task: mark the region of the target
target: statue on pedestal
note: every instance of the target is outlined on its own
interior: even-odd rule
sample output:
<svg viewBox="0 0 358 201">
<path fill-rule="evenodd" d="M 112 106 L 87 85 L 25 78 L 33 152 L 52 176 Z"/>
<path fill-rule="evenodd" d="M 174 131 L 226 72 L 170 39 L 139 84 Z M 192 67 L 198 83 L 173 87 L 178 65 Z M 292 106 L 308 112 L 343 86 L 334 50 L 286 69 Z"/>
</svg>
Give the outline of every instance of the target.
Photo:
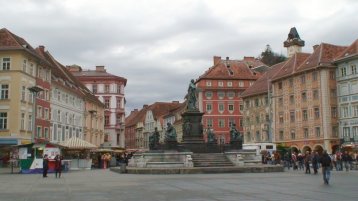
<svg viewBox="0 0 358 201">
<path fill-rule="evenodd" d="M 149 146 L 150 150 L 152 150 L 157 149 L 157 148 L 159 145 L 159 140 L 160 136 L 158 131 L 157 128 L 158 127 L 155 127 L 155 131 L 153 132 L 151 136 L 149 136 Z"/>
<path fill-rule="evenodd" d="M 242 141 L 242 137 L 238 130 L 236 128 L 236 124 L 233 123 L 230 129 L 230 142 L 237 141 Z"/>
<path fill-rule="evenodd" d="M 167 128 L 165 134 L 165 142 L 177 142 L 177 137 L 176 130 L 172 125 L 172 124 L 168 122 L 167 124 Z"/>
<path fill-rule="evenodd" d="M 197 111 L 198 109 L 196 103 L 197 105 L 197 89 L 195 85 L 194 79 L 192 79 L 190 83 L 188 88 L 188 92 L 185 98 L 187 99 L 187 110 L 192 111 Z"/>
</svg>

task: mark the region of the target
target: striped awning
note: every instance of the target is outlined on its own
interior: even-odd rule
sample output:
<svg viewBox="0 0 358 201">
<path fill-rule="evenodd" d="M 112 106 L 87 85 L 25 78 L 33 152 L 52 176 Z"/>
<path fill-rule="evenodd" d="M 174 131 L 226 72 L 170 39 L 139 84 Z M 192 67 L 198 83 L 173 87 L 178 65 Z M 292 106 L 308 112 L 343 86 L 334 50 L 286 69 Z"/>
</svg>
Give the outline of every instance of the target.
<svg viewBox="0 0 358 201">
<path fill-rule="evenodd" d="M 74 137 L 71 138 L 65 141 L 60 143 L 60 145 L 64 146 L 70 149 L 93 149 L 97 148 L 97 146 L 90 143 L 84 140 Z"/>
</svg>

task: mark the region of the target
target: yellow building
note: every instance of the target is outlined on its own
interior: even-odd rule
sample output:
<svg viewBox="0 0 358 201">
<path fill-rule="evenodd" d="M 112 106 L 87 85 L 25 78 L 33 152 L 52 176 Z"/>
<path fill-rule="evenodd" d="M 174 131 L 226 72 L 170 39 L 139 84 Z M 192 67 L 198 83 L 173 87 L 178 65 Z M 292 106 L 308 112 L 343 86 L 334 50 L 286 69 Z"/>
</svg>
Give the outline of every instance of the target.
<svg viewBox="0 0 358 201">
<path fill-rule="evenodd" d="M 36 81 L 37 69 L 44 65 L 48 65 L 43 60 L 36 52 L 34 48 L 29 45 L 25 40 L 15 35 L 6 29 L 0 29 L 0 110 L 0 143 L 3 154 L 7 152 L 10 145 L 15 145 L 29 143 L 34 138 L 33 134 L 34 122 L 34 114 L 33 110 L 34 106 L 33 95 L 29 90 L 29 88 L 36 86 Z"/>
</svg>

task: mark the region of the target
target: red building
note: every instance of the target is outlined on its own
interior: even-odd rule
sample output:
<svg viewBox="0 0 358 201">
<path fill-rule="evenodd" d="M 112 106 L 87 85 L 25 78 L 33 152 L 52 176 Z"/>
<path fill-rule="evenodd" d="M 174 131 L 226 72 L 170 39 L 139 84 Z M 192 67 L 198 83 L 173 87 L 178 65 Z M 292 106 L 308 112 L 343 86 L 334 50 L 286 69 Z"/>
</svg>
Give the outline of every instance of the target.
<svg viewBox="0 0 358 201">
<path fill-rule="evenodd" d="M 231 142 L 229 133 L 231 124 L 235 123 L 237 129 L 241 132 L 243 132 L 243 118 L 242 114 L 243 106 L 243 102 L 241 97 L 241 93 L 254 83 L 268 68 L 266 65 L 259 60 L 252 57 L 246 57 L 242 60 L 230 60 L 228 56 L 224 61 L 219 56 L 214 56 L 214 65 L 211 67 L 202 75 L 196 80 L 196 85 L 199 90 L 198 101 L 200 111 L 205 113 L 203 117 L 204 132 L 209 128 L 213 128 L 219 144 Z"/>
</svg>

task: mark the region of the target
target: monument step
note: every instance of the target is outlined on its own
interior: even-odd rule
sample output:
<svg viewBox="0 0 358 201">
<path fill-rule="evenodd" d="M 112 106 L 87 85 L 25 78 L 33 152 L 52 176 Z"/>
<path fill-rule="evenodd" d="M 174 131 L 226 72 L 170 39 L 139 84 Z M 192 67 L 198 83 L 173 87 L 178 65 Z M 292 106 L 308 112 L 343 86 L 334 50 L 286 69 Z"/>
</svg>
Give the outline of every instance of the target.
<svg viewBox="0 0 358 201">
<path fill-rule="evenodd" d="M 219 167 L 230 166 L 234 166 L 233 164 L 224 154 L 220 153 L 199 153 L 197 154 L 193 154 L 192 156 L 192 160 L 195 168 L 196 167 Z"/>
</svg>

